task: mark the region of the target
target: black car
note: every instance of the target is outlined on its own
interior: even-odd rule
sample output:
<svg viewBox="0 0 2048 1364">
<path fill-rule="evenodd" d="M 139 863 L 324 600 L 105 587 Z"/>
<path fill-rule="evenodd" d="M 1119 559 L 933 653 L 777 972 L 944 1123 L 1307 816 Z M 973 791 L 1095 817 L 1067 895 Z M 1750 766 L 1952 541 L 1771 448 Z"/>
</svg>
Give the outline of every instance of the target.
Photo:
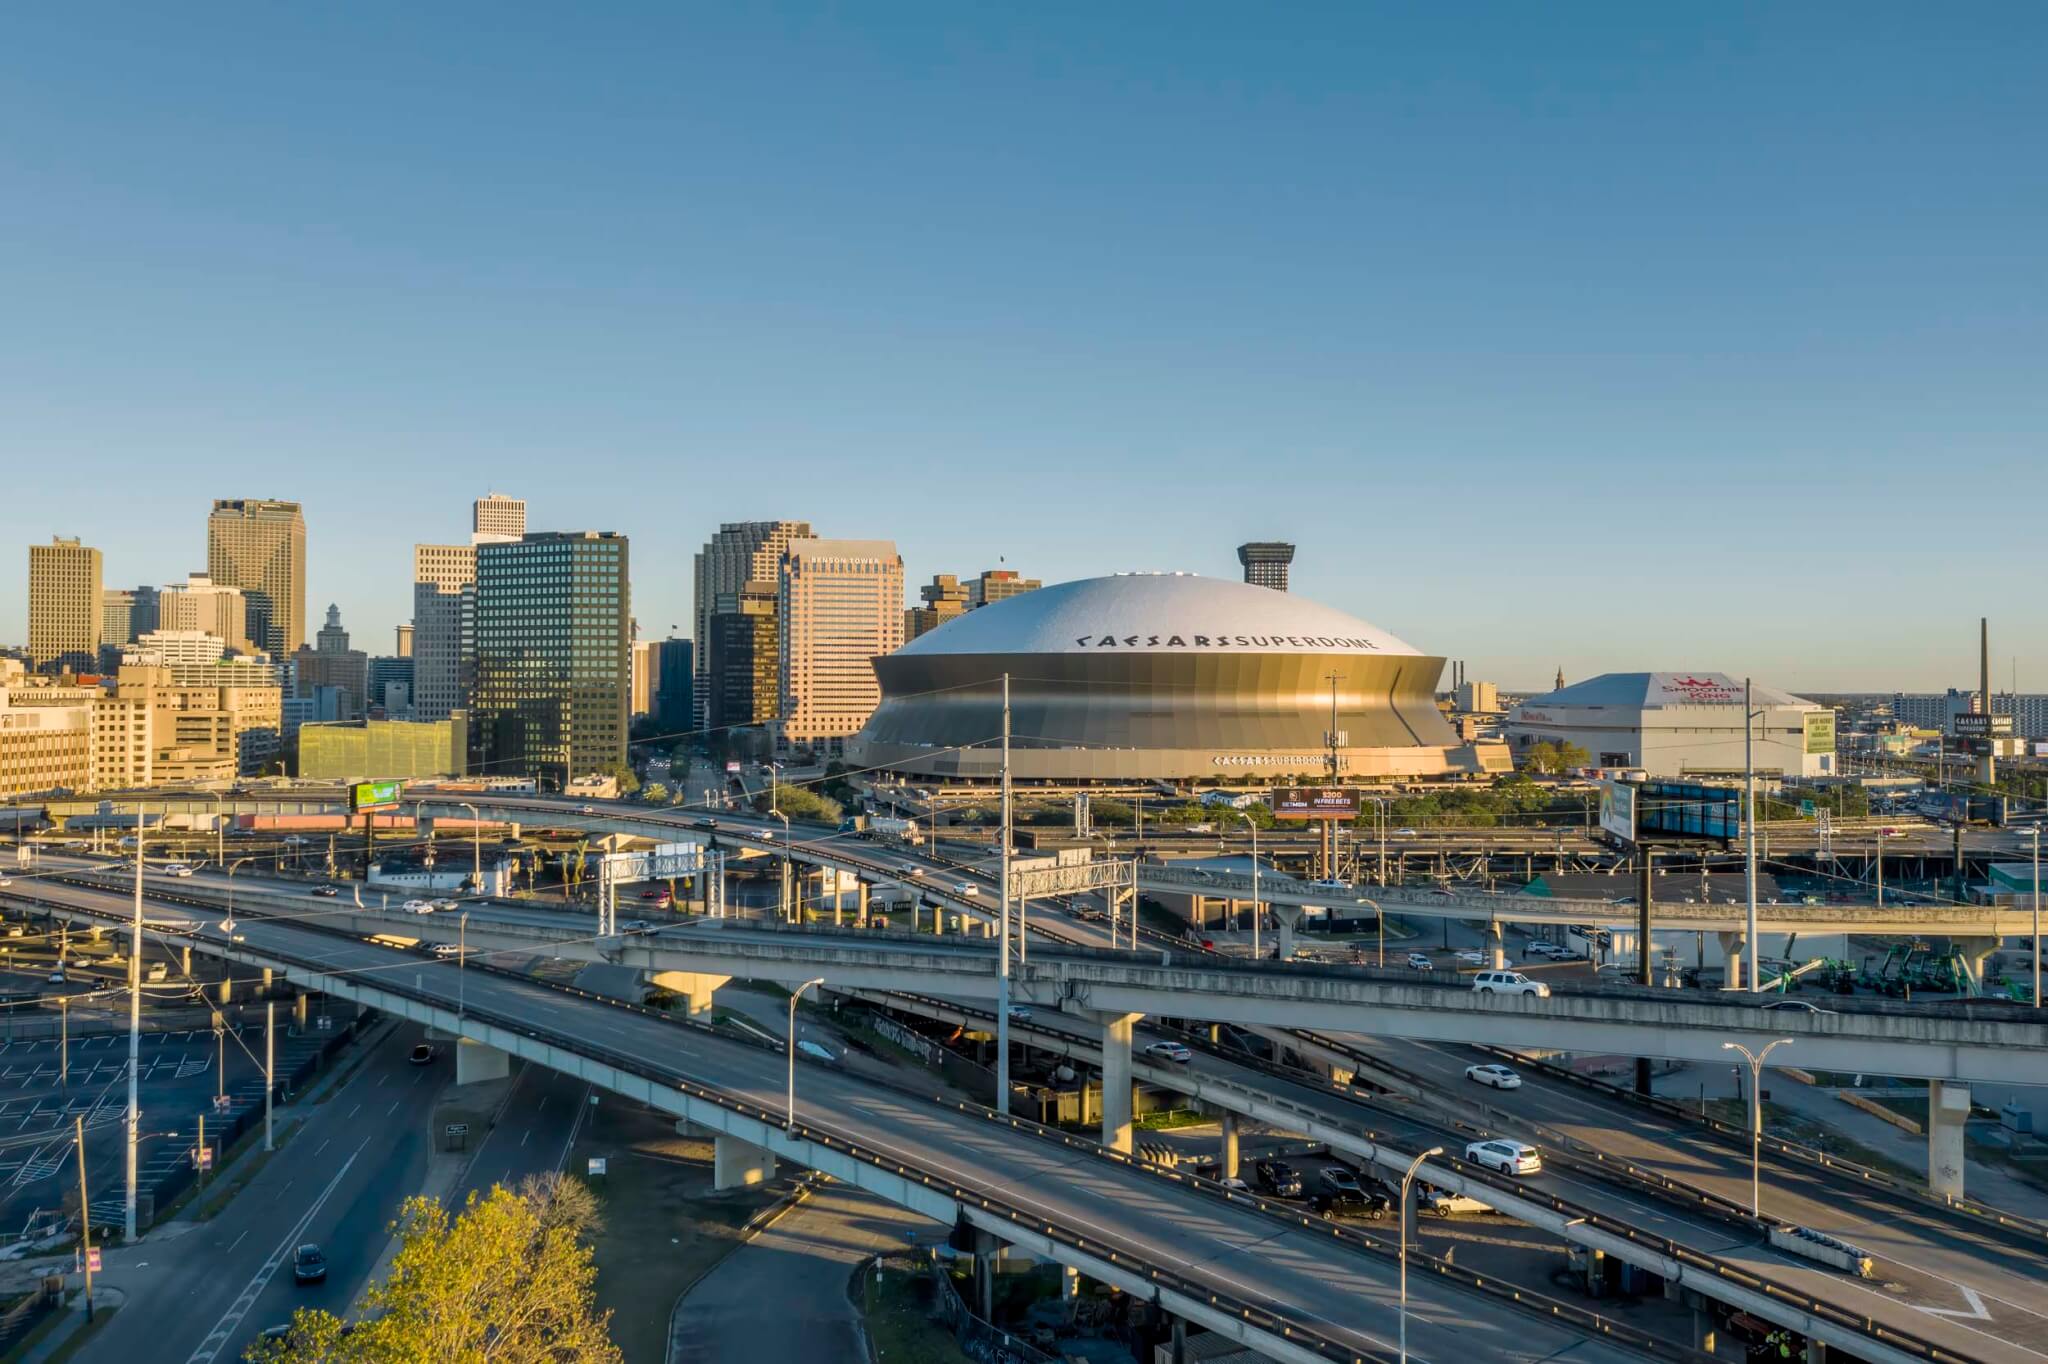
<svg viewBox="0 0 2048 1364">
<path fill-rule="evenodd" d="M 293 1271 L 295 1282 L 301 1284 L 323 1282 L 327 1276 L 327 1264 L 324 1254 L 316 1244 L 308 1243 L 298 1247 L 294 1254 Z"/>
<path fill-rule="evenodd" d="M 1319 1193 L 1312 1199 L 1312 1206 L 1319 1215 L 1329 1220 L 1381 1220 L 1388 1215 L 1389 1207 L 1385 1200 L 1372 1194 Z"/>
<path fill-rule="evenodd" d="M 1254 1174 L 1259 1187 L 1279 1197 L 1288 1198 L 1299 1198 L 1303 1191 L 1303 1182 L 1298 1171 L 1282 1160 L 1268 1158 L 1255 1161 Z"/>
<path fill-rule="evenodd" d="M 1326 1194 L 1353 1196 L 1362 1196 L 1364 1192 L 1356 1176 L 1350 1169 L 1340 1166 L 1325 1166 L 1317 1172 L 1317 1183 L 1320 1190 Z"/>
</svg>

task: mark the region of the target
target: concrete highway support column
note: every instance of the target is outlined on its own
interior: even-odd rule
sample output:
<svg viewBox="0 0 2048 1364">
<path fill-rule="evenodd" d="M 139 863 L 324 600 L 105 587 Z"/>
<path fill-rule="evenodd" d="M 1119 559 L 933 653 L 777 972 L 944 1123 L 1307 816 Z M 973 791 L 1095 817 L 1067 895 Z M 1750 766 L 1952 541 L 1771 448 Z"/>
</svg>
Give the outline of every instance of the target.
<svg viewBox="0 0 2048 1364">
<path fill-rule="evenodd" d="M 1284 961 L 1292 958 L 1295 947 L 1295 932 L 1303 912 L 1301 906 L 1267 905 L 1278 925 L 1277 944 L 1279 959 Z"/>
<path fill-rule="evenodd" d="M 666 971 L 653 974 L 651 983 L 675 994 L 683 1000 L 685 1016 L 692 1018 L 707 1016 L 713 1008 L 715 990 L 729 983 L 731 977 L 685 972 Z"/>
<path fill-rule="evenodd" d="M 864 930 L 869 925 L 870 903 L 870 885 L 865 881 L 859 881 L 857 892 L 857 925 Z"/>
<path fill-rule="evenodd" d="M 1986 966 L 1989 959 L 1999 948 L 2000 940 L 1996 938 L 1965 938 L 1952 940 L 1954 946 L 1964 959 L 1973 983 L 1980 992 L 1984 983 Z"/>
<path fill-rule="evenodd" d="M 293 1024 L 302 1030 L 308 1021 L 310 1002 L 310 995 L 302 992 L 296 995 L 293 1001 Z"/>
<path fill-rule="evenodd" d="M 1221 1151 L 1220 1155 L 1221 1177 L 1226 1179 L 1238 1177 L 1240 1160 L 1238 1121 L 1237 1114 L 1226 1109 L 1221 1115 Z"/>
<path fill-rule="evenodd" d="M 456 1043 L 456 1083 L 459 1085 L 504 1078 L 509 1074 L 509 1054 L 494 1047 L 464 1039 Z"/>
<path fill-rule="evenodd" d="M 1497 921 L 1489 923 L 1487 931 L 1487 944 L 1491 969 L 1498 971 L 1507 968 L 1503 926 Z"/>
<path fill-rule="evenodd" d="M 188 947 L 180 948 L 181 956 L 181 973 L 187 979 L 191 979 L 192 965 L 192 949 Z"/>
<path fill-rule="evenodd" d="M 1968 1085 L 1931 1079 L 1928 1090 L 1929 1097 L 1927 1125 L 1929 1190 L 1939 1196 L 1962 1198 L 1965 1192 L 1965 1127 L 1970 1107 L 1970 1090 Z"/>
<path fill-rule="evenodd" d="M 1098 1014 L 1103 1025 L 1102 1108 L 1102 1144 L 1127 1154 L 1133 1151 L 1133 1089 L 1131 1054 L 1135 1023 L 1143 1014 Z"/>
<path fill-rule="evenodd" d="M 218 985 L 218 1002 L 224 1005 L 231 1002 L 233 981 L 231 975 L 225 973 L 233 968 L 230 964 L 224 964 L 224 975 Z"/>
<path fill-rule="evenodd" d="M 768 1182 L 776 1177 L 779 1168 L 775 1156 L 766 1149 L 729 1135 L 719 1135 L 714 1140 L 714 1189 L 718 1191 Z"/>
<path fill-rule="evenodd" d="M 1746 948 L 1746 933 L 1722 931 L 1716 934 L 1724 959 L 1724 981 L 1728 989 L 1743 989 L 1743 964 Z"/>
</svg>

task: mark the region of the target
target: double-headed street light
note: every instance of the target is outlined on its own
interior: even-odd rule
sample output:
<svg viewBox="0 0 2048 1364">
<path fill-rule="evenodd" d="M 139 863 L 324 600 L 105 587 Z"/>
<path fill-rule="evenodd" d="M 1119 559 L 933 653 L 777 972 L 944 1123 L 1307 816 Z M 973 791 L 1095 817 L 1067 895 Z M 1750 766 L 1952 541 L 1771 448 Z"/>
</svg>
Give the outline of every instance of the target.
<svg viewBox="0 0 2048 1364">
<path fill-rule="evenodd" d="M 481 896 L 483 892 L 483 884 L 481 878 L 481 821 L 477 805 L 465 802 L 458 802 L 458 807 L 468 810 L 472 816 L 473 856 L 472 893 Z"/>
<path fill-rule="evenodd" d="M 799 985 L 791 994 L 789 1004 L 788 1039 L 786 1048 L 788 1063 L 788 1081 L 785 1129 L 786 1135 L 794 1135 L 794 1087 L 796 1044 L 796 1009 L 798 1001 L 805 991 L 825 983 L 825 978 L 812 978 Z"/>
<path fill-rule="evenodd" d="M 1406 1314 L 1407 1298 L 1407 1251 L 1411 1202 L 1410 1197 L 1411 1182 L 1422 1164 L 1430 1158 L 1444 1154 L 1443 1147 L 1431 1147 L 1414 1157 L 1406 1169 L 1400 1184 L 1399 1283 L 1399 1344 L 1400 1360 L 1405 1364 L 1408 1359 Z"/>
<path fill-rule="evenodd" d="M 1760 1149 L 1762 1121 L 1760 1084 L 1762 1071 L 1770 1053 L 1779 1046 L 1792 1044 L 1793 1038 L 1779 1038 L 1767 1044 L 1760 1053 L 1753 1053 L 1743 1044 L 1735 1042 L 1723 1042 L 1723 1048 L 1739 1051 L 1748 1061 L 1751 1071 L 1750 1109 L 1752 1145 L 1752 1217 L 1760 1217 Z"/>
</svg>

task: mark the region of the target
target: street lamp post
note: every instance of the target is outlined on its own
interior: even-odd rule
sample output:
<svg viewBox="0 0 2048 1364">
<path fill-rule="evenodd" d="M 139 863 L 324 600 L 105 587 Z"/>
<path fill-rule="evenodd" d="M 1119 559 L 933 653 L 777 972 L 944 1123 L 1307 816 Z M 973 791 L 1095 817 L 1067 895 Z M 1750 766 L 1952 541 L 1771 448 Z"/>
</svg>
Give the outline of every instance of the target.
<svg viewBox="0 0 2048 1364">
<path fill-rule="evenodd" d="M 1411 1203 L 1410 1198 L 1411 1183 L 1420 1166 L 1429 1158 L 1443 1154 L 1443 1148 L 1438 1145 L 1415 1156 L 1406 1169 L 1400 1185 L 1399 1288 L 1399 1344 L 1400 1360 L 1405 1364 L 1408 1358 L 1406 1316 L 1407 1290 L 1407 1268 L 1406 1263 Z"/>
<path fill-rule="evenodd" d="M 1260 894 L 1260 870 L 1256 821 L 1244 810 L 1238 810 L 1238 814 L 1245 820 L 1251 832 L 1252 854 L 1251 875 L 1253 907 L 1253 956 L 1256 961 L 1260 956 L 1260 928 L 1263 915 Z M 1133 910 L 1134 924 L 1136 915 L 1136 907 L 1134 902 Z"/>
<path fill-rule="evenodd" d="M 792 992 L 789 1003 L 787 1055 L 788 1063 L 788 1082 L 785 1133 L 794 1136 L 794 1088 L 796 1044 L 795 1027 L 795 1017 L 798 1000 L 807 989 L 824 984 L 824 978 L 812 978 L 802 983 Z"/>
<path fill-rule="evenodd" d="M 231 933 L 235 927 L 233 896 L 234 875 L 238 867 L 256 859 L 252 856 L 238 859 L 227 867 L 227 895 L 226 916 L 222 924 L 223 931 Z"/>
<path fill-rule="evenodd" d="M 471 813 L 472 819 L 473 847 L 473 893 L 481 896 L 483 892 L 483 884 L 481 880 L 481 822 L 478 808 L 473 804 L 464 802 L 457 804 Z"/>
<path fill-rule="evenodd" d="M 1768 1043 L 1760 1053 L 1752 1053 L 1745 1045 L 1734 1042 L 1723 1042 L 1723 1048 L 1739 1051 L 1747 1060 L 1751 1069 L 1752 1081 L 1750 1092 L 1750 1122 L 1752 1142 L 1752 1217 L 1760 1217 L 1760 1149 L 1762 1120 L 1760 1083 L 1762 1071 L 1770 1053 L 1779 1046 L 1790 1044 L 1795 1039 L 1781 1038 Z"/>
<path fill-rule="evenodd" d="M 2032 886 L 2031 909 L 2033 942 L 2031 1004 L 2036 1009 L 2041 1008 L 2041 984 L 2042 950 L 2041 927 L 2040 826 L 2036 825 L 2030 831 L 2032 843 Z"/>
<path fill-rule="evenodd" d="M 464 911 L 458 918 L 458 1019 L 464 1018 L 466 1006 L 466 927 L 468 912 Z"/>
<path fill-rule="evenodd" d="M 784 828 L 779 889 L 780 910 L 781 916 L 785 921 L 791 921 L 790 847 L 791 829 L 789 817 L 777 807 L 771 807 L 769 814 L 782 820 Z M 800 908 L 800 894 L 796 901 Z"/>
<path fill-rule="evenodd" d="M 210 791 L 206 793 L 216 802 L 215 830 L 216 834 L 216 866 L 224 865 L 224 803 L 220 793 Z"/>
</svg>

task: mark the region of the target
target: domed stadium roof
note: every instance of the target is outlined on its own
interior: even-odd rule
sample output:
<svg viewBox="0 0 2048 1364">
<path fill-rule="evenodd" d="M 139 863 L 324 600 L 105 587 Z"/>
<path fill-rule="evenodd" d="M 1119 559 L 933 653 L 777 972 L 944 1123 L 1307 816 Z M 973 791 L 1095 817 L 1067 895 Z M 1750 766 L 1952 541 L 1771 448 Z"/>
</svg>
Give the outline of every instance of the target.
<svg viewBox="0 0 2048 1364">
<path fill-rule="evenodd" d="M 1186 653 L 1420 656 L 1420 651 L 1382 629 L 1343 612 L 1288 593 L 1232 581 L 1177 574 L 1131 574 L 1079 580 L 1041 588 L 968 612 L 908 643 L 894 655 Z"/>
</svg>

